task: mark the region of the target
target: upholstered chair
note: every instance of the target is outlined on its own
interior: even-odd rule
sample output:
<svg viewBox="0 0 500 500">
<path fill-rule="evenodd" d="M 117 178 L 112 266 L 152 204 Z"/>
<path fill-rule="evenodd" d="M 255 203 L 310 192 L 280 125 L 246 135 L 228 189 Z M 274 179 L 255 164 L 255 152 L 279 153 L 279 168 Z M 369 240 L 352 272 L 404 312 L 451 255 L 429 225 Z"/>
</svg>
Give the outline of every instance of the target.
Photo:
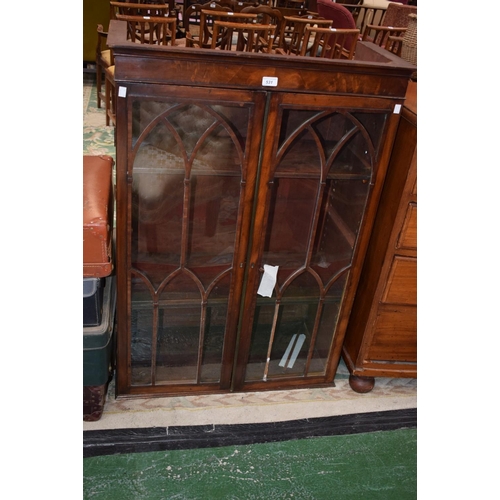
<svg viewBox="0 0 500 500">
<path fill-rule="evenodd" d="M 409 21 L 408 15 L 411 13 L 416 14 L 417 12 L 417 7 L 415 6 L 405 5 L 401 3 L 390 2 L 387 7 L 386 12 L 382 20 L 381 25 L 385 26 L 404 27 L 408 27 Z"/>
<path fill-rule="evenodd" d="M 349 10 L 341 5 L 338 4 L 331 0 L 317 0 L 317 11 L 320 16 L 326 19 L 332 20 L 332 27 L 343 29 L 356 29 L 356 24 L 353 16 Z"/>
<path fill-rule="evenodd" d="M 324 18 L 333 21 L 331 25 L 333 28 L 344 29 L 356 29 L 356 23 L 352 14 L 348 9 L 330 0 L 317 0 L 317 11 L 320 16 Z M 344 47 L 349 52 L 351 48 L 352 39 L 350 38 L 346 40 Z"/>
</svg>

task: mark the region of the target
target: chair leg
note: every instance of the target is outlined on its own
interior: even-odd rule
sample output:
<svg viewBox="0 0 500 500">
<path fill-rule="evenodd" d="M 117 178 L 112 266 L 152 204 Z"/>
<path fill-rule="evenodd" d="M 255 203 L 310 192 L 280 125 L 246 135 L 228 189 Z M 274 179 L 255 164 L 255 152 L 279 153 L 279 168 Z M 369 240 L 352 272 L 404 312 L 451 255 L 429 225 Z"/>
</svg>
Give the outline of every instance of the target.
<svg viewBox="0 0 500 500">
<path fill-rule="evenodd" d="M 105 79 L 105 100 L 106 122 L 106 126 L 109 126 L 110 118 L 111 96 L 110 94 L 111 90 L 111 85 L 107 77 Z"/>
<path fill-rule="evenodd" d="M 99 63 L 96 60 L 96 79 L 97 99 L 97 107 L 101 109 L 101 101 L 102 81 L 102 69 Z"/>
<path fill-rule="evenodd" d="M 114 82 L 110 82 L 111 90 L 111 98 L 110 115 L 111 123 L 114 127 L 116 124 L 116 88 Z"/>
<path fill-rule="evenodd" d="M 105 98 L 106 120 L 106 126 L 116 126 L 116 92 L 114 80 L 106 74 L 105 81 Z"/>
</svg>

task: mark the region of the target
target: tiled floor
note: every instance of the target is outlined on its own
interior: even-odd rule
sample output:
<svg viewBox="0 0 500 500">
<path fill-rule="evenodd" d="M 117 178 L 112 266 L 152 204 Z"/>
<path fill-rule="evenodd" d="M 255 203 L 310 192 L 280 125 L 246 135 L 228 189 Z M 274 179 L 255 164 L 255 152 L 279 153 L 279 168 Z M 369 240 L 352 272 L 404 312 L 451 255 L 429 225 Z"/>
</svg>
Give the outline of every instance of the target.
<svg viewBox="0 0 500 500">
<path fill-rule="evenodd" d="M 104 108 L 97 108 L 97 98 L 95 82 L 95 75 L 88 73 L 84 73 L 83 82 L 83 154 L 92 155 L 106 154 L 115 157 L 114 136 L 114 127 L 105 127 L 105 112 Z"/>
<path fill-rule="evenodd" d="M 114 399 L 114 386 L 111 384 L 102 417 L 98 422 L 84 422 L 84 430 L 90 430 L 124 428 L 161 427 L 191 425 L 251 423 L 259 423 L 272 422 L 399 409 L 417 408 L 417 384 L 415 379 L 377 379 L 375 387 L 370 393 L 362 394 L 354 393 L 348 384 L 348 380 L 342 372 L 346 368 L 342 365 L 335 381 L 335 387 L 312 389 L 299 389 L 284 391 L 279 391 L 183 396 L 159 398 Z"/>
</svg>

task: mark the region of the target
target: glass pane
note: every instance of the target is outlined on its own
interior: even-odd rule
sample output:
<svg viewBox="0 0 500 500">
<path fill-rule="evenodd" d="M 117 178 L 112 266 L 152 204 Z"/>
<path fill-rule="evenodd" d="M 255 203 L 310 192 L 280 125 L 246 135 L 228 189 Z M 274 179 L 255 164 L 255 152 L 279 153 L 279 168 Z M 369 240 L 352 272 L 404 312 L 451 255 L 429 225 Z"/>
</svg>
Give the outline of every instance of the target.
<svg viewBox="0 0 500 500">
<path fill-rule="evenodd" d="M 327 293 L 322 308 L 318 331 L 315 340 L 310 364 L 308 374 L 312 376 L 325 374 L 329 354 L 337 323 L 340 308 L 348 275 L 346 272 L 334 282 Z"/>
<path fill-rule="evenodd" d="M 199 334 L 199 322 L 201 307 L 193 305 L 178 305 L 174 307 L 165 306 L 160 308 L 156 368 L 156 384 L 169 384 L 190 382 L 195 384 L 197 377 Z"/>
<path fill-rule="evenodd" d="M 193 176 L 190 186 L 190 195 L 191 199 L 189 217 L 187 253 L 187 264 L 200 278 L 207 286 L 222 271 L 231 265 L 233 257 L 236 235 L 240 193 L 240 177 L 212 176 Z"/>
<path fill-rule="evenodd" d="M 364 176 L 366 179 L 370 177 L 372 165 L 371 164 L 372 152 L 364 136 L 361 132 L 357 132 L 351 136 L 344 142 L 336 153 L 334 160 L 333 165 L 329 172 L 330 176 L 340 175 L 338 174 Z"/>
<path fill-rule="evenodd" d="M 166 169 L 154 174 L 151 167 L 147 170 L 134 167 L 134 178 L 132 200 L 132 215 L 133 219 L 132 234 L 132 261 L 137 269 L 146 274 L 156 287 L 160 284 L 164 277 L 179 267 L 181 254 L 183 207 L 184 175 L 169 175 Z"/>
<path fill-rule="evenodd" d="M 355 126 L 352 121 L 347 118 L 344 114 L 334 113 L 322 117 L 313 123 L 312 127 L 321 142 L 323 151 L 325 152 L 325 158 L 329 158 L 336 149 L 341 141 L 352 132 L 355 130 Z"/>
<path fill-rule="evenodd" d="M 318 179 L 303 179 L 277 178 L 273 184 L 273 188 L 267 233 L 267 238 L 265 244 L 264 263 L 275 266 L 279 264 L 279 282 L 283 283 L 292 271 L 306 265 L 307 261 L 311 231 L 319 187 Z"/>
<path fill-rule="evenodd" d="M 196 382 L 197 377 L 200 331 L 200 321 L 202 309 L 201 305 L 202 299 L 199 288 L 190 276 L 182 273 L 169 282 L 161 294 L 160 298 L 156 362 L 156 383 Z"/>
<path fill-rule="evenodd" d="M 385 129 L 385 125 L 387 118 L 387 112 L 360 112 L 356 111 L 351 113 L 355 120 L 359 121 L 366 134 L 369 138 L 373 146 L 374 151 L 379 151 L 381 144 L 382 135 Z"/>
<path fill-rule="evenodd" d="M 313 118 L 318 116 L 320 112 L 313 110 L 282 109 L 282 122 L 279 141 L 279 148 L 283 147 L 284 143 L 288 141 L 291 136 L 295 135 L 304 129 L 304 125 L 311 121 Z"/>
<path fill-rule="evenodd" d="M 238 173 L 240 168 L 241 160 L 240 156 L 241 150 L 232 130 L 228 124 L 220 124 L 208 129 L 205 133 L 210 132 L 209 134 L 199 139 L 196 145 L 197 149 L 192 153 L 191 158 L 193 158 L 193 170 L 199 173 L 209 173 L 214 171 L 221 172 L 228 174 L 232 172 Z"/>
<path fill-rule="evenodd" d="M 132 304 L 131 319 L 131 385 L 148 385 L 152 383 L 151 372 L 153 313 L 152 307 L 153 301 L 149 290 L 143 280 L 137 277 L 132 276 L 131 285 Z"/>
<path fill-rule="evenodd" d="M 254 321 L 249 359 L 246 374 L 246 380 L 260 380 L 271 377 L 292 376 L 304 376 L 307 361 L 310 343 L 314 333 L 314 328 L 320 296 L 320 286 L 314 277 L 308 273 L 302 273 L 287 286 L 278 308 L 272 298 L 259 298 Z M 274 315 L 277 311 L 276 326 L 273 332 Z M 271 347 L 269 362 L 266 361 Z"/>
<path fill-rule="evenodd" d="M 284 121 L 282 127 L 278 153 L 279 159 L 279 163 L 276 170 L 277 175 L 299 175 L 303 177 L 305 173 L 311 173 L 318 177 L 321 171 L 321 160 L 315 139 L 315 135 L 309 127 L 310 121 L 319 113 L 308 111 L 286 110 L 283 115 Z"/>
<path fill-rule="evenodd" d="M 347 180 L 330 180 L 326 182 L 320 209 L 319 220 L 311 262 L 311 266 L 322 278 L 325 283 L 351 263 L 354 248 L 359 231 L 369 191 L 369 183 L 362 179 L 360 180 L 355 178 Z"/>
<path fill-rule="evenodd" d="M 281 301 L 280 314 L 274 339 L 269 370 L 269 376 L 304 376 L 311 339 L 313 335 L 320 294 L 318 282 L 308 273 L 303 273 L 295 279 L 287 288 Z"/>
<path fill-rule="evenodd" d="M 162 307 L 159 314 L 158 341 L 156 364 L 156 384 L 171 384 L 189 382 L 195 383 L 198 366 L 198 351 L 200 332 L 199 324 L 201 307 L 183 305 L 174 307 Z M 188 316 L 193 319 L 189 325 L 183 319 Z"/>
<path fill-rule="evenodd" d="M 229 289 L 231 281 L 228 274 L 223 279 L 219 280 L 212 290 L 208 299 L 206 310 L 201 371 L 200 378 L 202 382 L 220 382 L 220 377 L 225 331 L 227 322 Z"/>
</svg>

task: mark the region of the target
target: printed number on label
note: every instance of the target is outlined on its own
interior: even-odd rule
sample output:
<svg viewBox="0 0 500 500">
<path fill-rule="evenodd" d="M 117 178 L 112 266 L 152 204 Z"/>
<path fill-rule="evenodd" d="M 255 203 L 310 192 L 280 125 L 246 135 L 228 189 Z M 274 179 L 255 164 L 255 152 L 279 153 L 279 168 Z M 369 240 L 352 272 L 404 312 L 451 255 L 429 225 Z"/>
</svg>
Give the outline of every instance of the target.
<svg viewBox="0 0 500 500">
<path fill-rule="evenodd" d="M 263 77 L 262 81 L 262 85 L 265 86 L 269 86 L 276 87 L 278 84 L 278 78 L 276 77 Z"/>
</svg>

